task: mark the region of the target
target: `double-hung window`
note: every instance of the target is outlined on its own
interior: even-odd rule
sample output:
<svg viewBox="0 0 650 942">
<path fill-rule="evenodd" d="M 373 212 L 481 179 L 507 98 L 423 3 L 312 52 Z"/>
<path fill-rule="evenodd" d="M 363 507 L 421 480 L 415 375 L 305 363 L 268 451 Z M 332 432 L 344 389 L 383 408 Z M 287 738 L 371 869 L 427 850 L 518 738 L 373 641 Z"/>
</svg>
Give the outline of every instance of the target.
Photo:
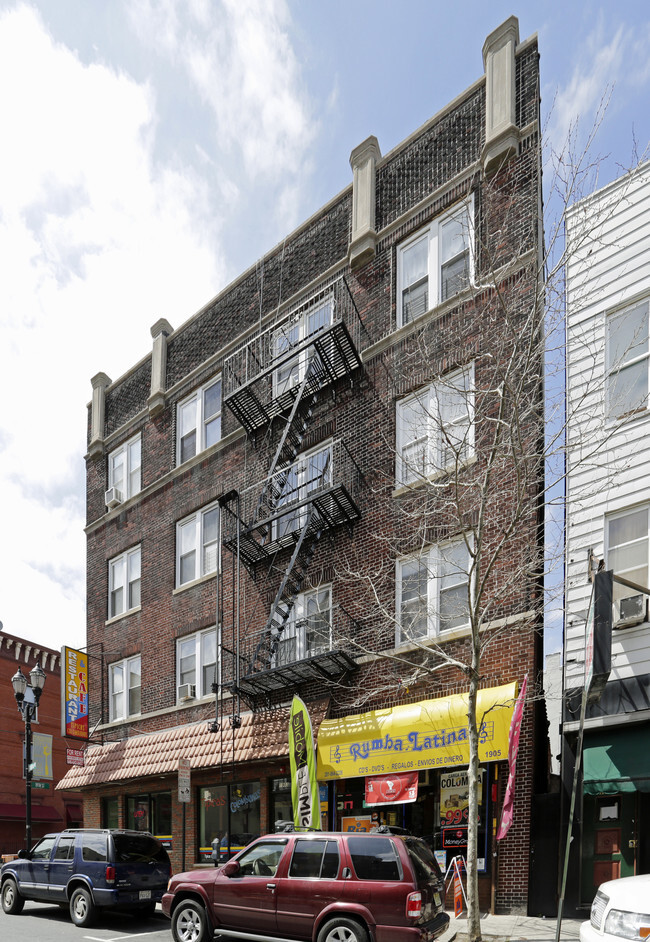
<svg viewBox="0 0 650 942">
<path fill-rule="evenodd" d="M 644 506 L 608 516 L 606 522 L 607 569 L 642 587 L 648 587 L 650 583 L 650 507 Z M 613 587 L 614 609 L 614 621 L 621 623 L 630 622 L 635 623 L 643 619 L 646 614 L 648 596 L 615 582 Z"/>
<path fill-rule="evenodd" d="M 216 628 L 208 629 L 177 640 L 176 659 L 177 698 L 203 697 L 209 695 L 212 691 L 212 684 L 217 680 L 217 643 Z"/>
<path fill-rule="evenodd" d="M 278 397 L 300 383 L 303 379 L 310 360 L 310 351 L 309 347 L 294 356 L 290 356 L 292 350 L 316 335 L 324 328 L 331 325 L 333 314 L 333 297 L 330 293 L 320 296 L 292 314 L 288 319 L 274 330 L 272 336 L 272 356 L 277 365 L 273 374 L 273 397 Z"/>
<path fill-rule="evenodd" d="M 221 434 L 221 377 L 212 380 L 178 404 L 177 419 L 177 463 L 181 464 L 220 440 Z"/>
<path fill-rule="evenodd" d="M 109 561 L 109 588 L 108 611 L 109 619 L 119 616 L 140 607 L 141 564 L 141 548 L 138 546 Z"/>
<path fill-rule="evenodd" d="M 607 318 L 607 385 L 608 411 L 611 418 L 623 415 L 648 407 L 650 356 L 649 323 L 649 301 L 645 300 L 635 306 L 621 312 L 610 314 Z"/>
<path fill-rule="evenodd" d="M 176 541 L 176 585 L 179 587 L 209 574 L 216 572 L 218 563 L 219 549 L 219 513 L 218 506 L 213 504 L 189 516 L 177 524 Z"/>
<path fill-rule="evenodd" d="M 141 489 L 141 436 L 138 434 L 111 452 L 108 459 L 108 483 L 109 489 L 114 488 L 116 492 L 116 500 L 123 501 L 139 493 Z"/>
<path fill-rule="evenodd" d="M 296 662 L 332 650 L 332 615 L 331 586 L 327 585 L 298 594 L 295 600 L 288 619 L 278 641 L 275 659 L 275 666 Z"/>
<path fill-rule="evenodd" d="M 427 478 L 439 472 L 448 471 L 467 462 L 474 453 L 474 384 L 473 365 L 443 376 L 438 381 L 397 403 L 396 418 L 397 486 L 408 485 Z"/>
<path fill-rule="evenodd" d="M 468 593 L 470 558 L 465 538 L 459 538 L 441 545 L 430 547 L 418 554 L 397 560 L 397 645 L 420 641 L 439 636 L 468 624 Z"/>
<path fill-rule="evenodd" d="M 472 263 L 472 208 L 469 203 L 437 219 L 398 248 L 398 326 L 402 326 L 466 288 L 470 282 Z"/>
<path fill-rule="evenodd" d="M 141 713 L 141 656 L 137 655 L 109 665 L 109 697 L 110 707 L 109 712 L 111 721 L 123 719 Z"/>
<path fill-rule="evenodd" d="M 301 455 L 293 465 L 276 473 L 274 480 L 280 495 L 276 503 L 277 518 L 274 523 L 274 538 L 277 539 L 300 528 L 305 520 L 305 504 L 310 494 L 330 485 L 332 481 L 332 445 L 328 443 Z"/>
</svg>

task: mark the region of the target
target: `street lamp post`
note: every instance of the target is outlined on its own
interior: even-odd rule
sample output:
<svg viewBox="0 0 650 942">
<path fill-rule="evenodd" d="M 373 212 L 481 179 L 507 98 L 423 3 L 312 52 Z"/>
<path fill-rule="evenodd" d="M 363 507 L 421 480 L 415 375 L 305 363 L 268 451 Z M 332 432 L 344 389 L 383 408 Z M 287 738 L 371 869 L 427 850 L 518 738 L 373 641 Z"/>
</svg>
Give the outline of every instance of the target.
<svg viewBox="0 0 650 942">
<path fill-rule="evenodd" d="M 36 711 L 45 682 L 46 676 L 42 668 L 37 664 L 30 672 L 30 685 L 19 667 L 17 672 L 12 678 L 12 684 L 16 701 L 25 723 L 25 746 L 24 771 L 26 783 L 26 850 L 30 849 L 32 844 L 31 831 L 31 791 L 33 766 L 32 753 L 32 731 L 31 724 L 36 715 Z M 25 695 L 29 685 L 30 695 Z"/>
</svg>

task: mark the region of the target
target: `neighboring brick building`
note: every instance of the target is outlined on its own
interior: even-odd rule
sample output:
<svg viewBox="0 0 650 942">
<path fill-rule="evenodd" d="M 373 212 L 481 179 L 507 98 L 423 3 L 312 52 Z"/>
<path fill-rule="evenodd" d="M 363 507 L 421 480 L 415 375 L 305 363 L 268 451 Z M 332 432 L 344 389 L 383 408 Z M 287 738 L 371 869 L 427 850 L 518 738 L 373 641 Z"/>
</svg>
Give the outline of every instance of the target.
<svg viewBox="0 0 650 942">
<path fill-rule="evenodd" d="M 0 854 L 14 854 L 25 845 L 26 809 L 26 786 L 24 776 L 24 757 L 25 723 L 16 703 L 11 680 L 19 668 L 29 681 L 29 673 L 37 663 L 46 673 L 46 681 L 39 701 L 37 719 L 32 723 L 33 743 L 33 756 L 37 764 L 33 773 L 32 800 L 32 838 L 34 842 L 48 832 L 69 826 L 79 826 L 82 821 L 82 797 L 70 789 L 55 791 L 56 784 L 62 780 L 68 768 L 66 761 L 66 742 L 61 736 L 61 652 L 0 631 L 0 752 L 3 762 L 0 778 Z"/>
<path fill-rule="evenodd" d="M 451 860 L 455 844 L 462 852 L 462 747 L 467 673 L 456 665 L 468 659 L 468 570 L 478 535 L 492 549 L 505 534 L 517 499 L 521 516 L 484 588 L 482 696 L 501 702 L 502 733 L 491 713 L 482 754 L 481 895 L 507 910 L 527 907 L 531 797 L 544 770 L 536 765 L 536 708 L 527 706 L 520 749 L 514 826 L 500 848 L 497 878 L 493 829 L 505 788 L 508 725 L 516 682 L 542 668 L 539 609 L 541 376 L 538 354 L 520 366 L 512 355 L 520 339 L 535 336 L 538 322 L 540 199 L 537 37 L 520 44 L 514 16 L 487 38 L 483 51 L 486 74 L 387 156 L 371 137 L 350 155 L 354 182 L 176 331 L 163 318 L 152 327 L 153 352 L 117 381 L 96 375 L 89 412 L 87 468 L 88 610 L 91 722 L 106 743 L 87 752 L 86 767 L 71 771 L 66 782 L 85 791 L 85 825 L 114 824 L 147 827 L 169 840 L 174 866 L 206 860 L 217 836 L 233 847 L 289 815 L 287 711 L 294 692 L 309 704 L 318 739 L 323 820 L 331 827 L 365 826 L 373 814 L 365 805 L 365 776 L 398 767 L 387 754 L 405 746 L 409 735 L 432 733 L 426 749 L 400 765 L 419 772 L 418 801 L 381 806 L 377 817 L 425 835 Z M 518 428 L 535 471 L 523 494 L 516 494 L 516 468 L 505 452 L 483 487 L 488 437 L 510 392 L 494 385 L 506 363 L 528 404 Z M 376 758 L 343 774 L 333 755 L 360 756 L 364 748 L 345 739 L 356 732 L 371 739 Z M 183 830 L 176 775 L 180 758 L 192 759 L 192 788 Z M 453 491 L 482 494 L 484 519 Z M 423 665 L 440 664 L 440 651 L 456 660 L 429 674 Z M 455 835 L 441 833 L 446 804 Z M 387 757 L 377 765 L 379 725 Z M 442 701 L 445 718 L 427 727 Z"/>
</svg>

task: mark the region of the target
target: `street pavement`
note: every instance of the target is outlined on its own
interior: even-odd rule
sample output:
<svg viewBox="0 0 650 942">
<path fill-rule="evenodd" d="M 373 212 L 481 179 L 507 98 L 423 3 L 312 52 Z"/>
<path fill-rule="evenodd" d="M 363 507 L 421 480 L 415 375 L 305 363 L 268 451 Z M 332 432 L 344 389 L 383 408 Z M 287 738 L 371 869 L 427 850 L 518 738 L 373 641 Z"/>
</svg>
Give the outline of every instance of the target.
<svg viewBox="0 0 650 942">
<path fill-rule="evenodd" d="M 493 942 L 519 942 L 524 939 L 528 942 L 554 942 L 557 929 L 557 921 L 553 918 L 529 917 L 521 915 L 495 915 L 487 914 L 481 916 L 481 931 L 483 939 Z M 449 929 L 437 942 L 463 942 L 467 937 L 467 920 L 465 914 L 458 918 L 451 916 Z M 579 939 L 579 931 L 582 920 L 563 918 L 560 936 L 561 942 L 572 942 Z"/>
</svg>

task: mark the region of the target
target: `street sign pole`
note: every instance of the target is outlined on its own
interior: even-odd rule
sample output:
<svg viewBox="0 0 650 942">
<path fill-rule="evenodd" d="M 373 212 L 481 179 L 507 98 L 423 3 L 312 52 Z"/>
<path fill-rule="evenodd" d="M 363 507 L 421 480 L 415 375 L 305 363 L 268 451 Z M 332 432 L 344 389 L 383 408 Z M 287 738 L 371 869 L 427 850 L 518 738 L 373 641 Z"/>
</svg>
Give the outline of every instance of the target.
<svg viewBox="0 0 650 942">
<path fill-rule="evenodd" d="M 186 840 L 186 809 L 191 797 L 191 759 L 180 758 L 178 769 L 178 799 L 182 806 L 182 871 L 186 870 L 186 858 L 185 854 Z"/>
</svg>

